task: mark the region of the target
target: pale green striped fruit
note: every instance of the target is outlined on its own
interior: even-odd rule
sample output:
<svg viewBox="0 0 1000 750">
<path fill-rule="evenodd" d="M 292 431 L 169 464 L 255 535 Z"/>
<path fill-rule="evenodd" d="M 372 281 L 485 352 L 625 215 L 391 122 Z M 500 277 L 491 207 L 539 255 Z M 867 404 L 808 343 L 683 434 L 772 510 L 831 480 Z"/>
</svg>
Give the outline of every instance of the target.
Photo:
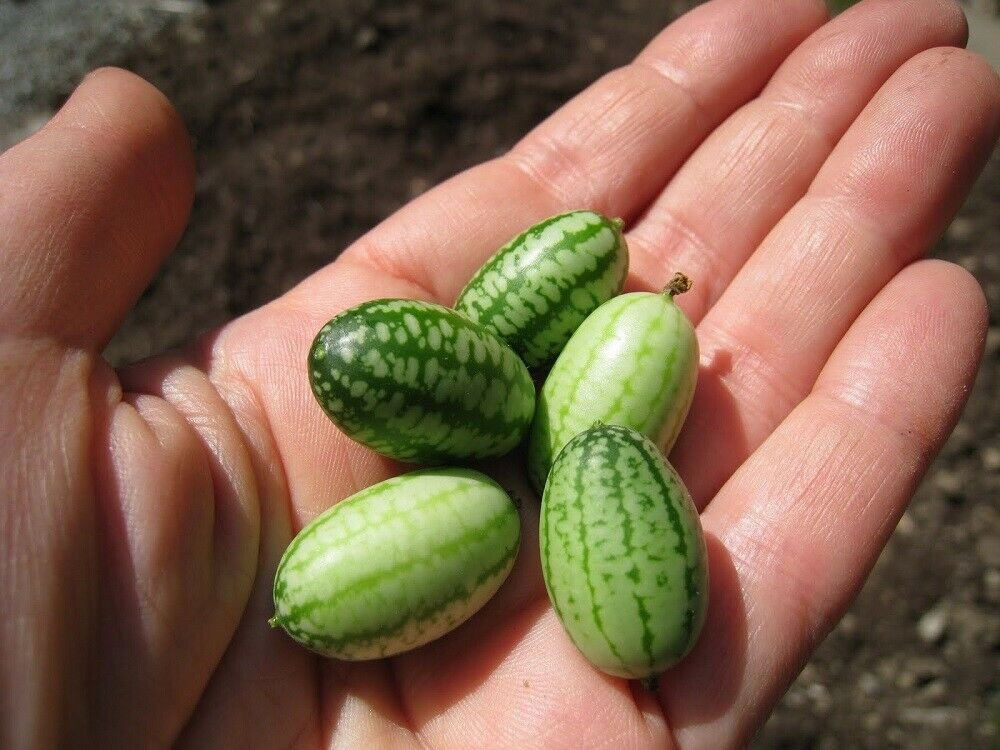
<svg viewBox="0 0 1000 750">
<path fill-rule="evenodd" d="M 535 403 L 535 388 L 529 372 L 518 356 L 494 334 L 449 308 L 426 302 L 401 299 L 383 299 L 363 303 L 336 316 L 320 330 L 310 349 L 308 364 L 312 391 L 325 412 L 347 435 L 380 453 L 402 461 L 430 463 L 503 455 L 517 445 L 528 431 Z"/>
<path fill-rule="evenodd" d="M 351 661 L 386 657 L 423 645 L 460 625 L 492 597 L 510 572 L 518 551 L 520 533 L 518 511 L 508 494 L 489 477 L 468 469 L 441 469 L 417 471 L 376 484 L 333 506 L 302 529 L 285 552 L 278 567 L 274 584 L 275 616 L 271 619 L 302 645 L 321 654 Z"/>
<path fill-rule="evenodd" d="M 528 459 L 529 477 L 537 490 L 541 491 L 555 454 L 571 439 L 597 422 L 628 426 L 651 438 L 665 455 L 673 446 L 691 404 L 697 379 L 698 347 L 693 326 L 674 301 L 674 295 L 690 288 L 690 281 L 678 273 L 663 293 L 631 293 L 616 297 L 595 310 L 573 334 L 549 373 L 540 392 L 531 431 Z"/>
<path fill-rule="evenodd" d="M 621 291 L 628 270 L 628 254 L 620 219 L 609 219 L 593 211 L 578 210 L 551 217 L 532 226 L 506 244 L 480 268 L 458 297 L 455 309 L 501 336 L 522 358 L 530 368 L 550 363 L 564 346 L 572 333 L 594 309 Z"/>
<path fill-rule="evenodd" d="M 545 583 L 556 613 L 574 644 L 595 667 L 609 674 L 630 678 L 652 677 L 680 660 L 694 646 L 705 619 L 708 597 L 707 553 L 697 511 L 681 480 L 649 439 L 629 428 L 602 424 L 578 435 L 558 454 L 545 487 L 540 518 L 540 552 Z"/>
</svg>

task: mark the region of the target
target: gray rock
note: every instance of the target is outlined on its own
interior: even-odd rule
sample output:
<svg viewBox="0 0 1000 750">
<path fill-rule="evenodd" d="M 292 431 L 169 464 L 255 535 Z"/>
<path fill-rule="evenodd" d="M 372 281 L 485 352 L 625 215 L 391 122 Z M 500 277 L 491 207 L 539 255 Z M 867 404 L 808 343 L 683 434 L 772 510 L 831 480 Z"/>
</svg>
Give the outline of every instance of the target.
<svg viewBox="0 0 1000 750">
<path fill-rule="evenodd" d="M 988 471 L 995 471 L 1000 470 L 1000 447 L 992 446 L 985 446 L 980 452 L 980 460 L 984 468 Z"/>
<path fill-rule="evenodd" d="M 946 602 L 940 602 L 921 616 L 917 624 L 917 632 L 921 640 L 929 644 L 939 642 L 946 633 L 950 616 L 949 608 Z"/>
<path fill-rule="evenodd" d="M 939 702 L 947 696 L 949 692 L 947 682 L 943 679 L 934 679 L 920 689 L 919 694 L 920 698 L 931 703 Z"/>
<path fill-rule="evenodd" d="M 933 474 L 932 481 L 934 486 L 946 495 L 952 497 L 961 496 L 963 488 L 963 479 L 961 475 L 954 471 L 947 469 L 940 469 Z"/>
<path fill-rule="evenodd" d="M 872 696 L 878 693 L 881 688 L 881 682 L 877 676 L 870 672 L 863 672 L 859 677 L 857 685 L 860 692 L 867 696 Z"/>
<path fill-rule="evenodd" d="M 806 687 L 806 693 L 815 711 L 820 714 L 825 714 L 829 712 L 832 706 L 832 699 L 829 691 L 826 686 L 821 683 L 812 683 Z"/>
</svg>

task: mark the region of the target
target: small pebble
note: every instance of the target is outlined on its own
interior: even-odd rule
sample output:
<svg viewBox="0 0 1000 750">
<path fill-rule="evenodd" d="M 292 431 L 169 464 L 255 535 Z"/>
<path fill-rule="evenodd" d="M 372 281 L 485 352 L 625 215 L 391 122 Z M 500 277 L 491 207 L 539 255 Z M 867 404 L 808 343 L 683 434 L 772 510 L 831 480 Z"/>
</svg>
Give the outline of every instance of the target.
<svg viewBox="0 0 1000 750">
<path fill-rule="evenodd" d="M 940 469 L 934 475 L 932 480 L 935 487 L 947 495 L 953 497 L 961 494 L 963 486 L 963 482 L 962 478 L 958 473 L 945 469 Z"/>
<path fill-rule="evenodd" d="M 990 446 L 985 446 L 980 453 L 980 459 L 983 466 L 987 471 L 995 471 L 1000 470 L 1000 447 Z"/>
<path fill-rule="evenodd" d="M 955 241 L 962 241 L 971 237 L 975 230 L 975 222 L 967 217 L 961 216 L 954 219 L 946 231 L 948 239 Z"/>
<path fill-rule="evenodd" d="M 913 518 L 911 513 L 908 511 L 901 516 L 896 528 L 896 533 L 904 537 L 911 537 L 917 528 L 917 525 Z"/>
<path fill-rule="evenodd" d="M 975 273 L 979 270 L 980 260 L 978 256 L 973 254 L 960 256 L 957 263 L 971 273 Z"/>
<path fill-rule="evenodd" d="M 806 693 L 812 704 L 814 709 L 817 713 L 824 714 L 828 712 L 832 706 L 832 698 L 828 689 L 821 683 L 812 683 L 807 686 Z"/>
<path fill-rule="evenodd" d="M 855 634 L 857 630 L 857 617 L 853 613 L 849 612 L 845 614 L 836 627 L 837 632 L 843 635 L 850 636 Z"/>
<path fill-rule="evenodd" d="M 945 680 L 941 679 L 935 679 L 922 687 L 920 691 L 921 698 L 930 702 L 938 702 L 948 694 L 948 686 Z"/>
<path fill-rule="evenodd" d="M 877 676 L 870 672 L 863 672 L 858 679 L 858 687 L 861 692 L 868 696 L 873 696 L 879 692 L 881 685 L 880 681 Z"/>
<path fill-rule="evenodd" d="M 368 50 L 374 47 L 378 40 L 378 34 L 375 28 L 368 26 L 364 26 L 359 30 L 355 36 L 354 43 L 355 49 L 362 51 Z"/>
<path fill-rule="evenodd" d="M 938 642 L 944 635 L 948 627 L 949 613 L 947 605 L 943 603 L 939 603 L 923 614 L 917 624 L 917 632 L 921 640 L 929 644 Z"/>
</svg>

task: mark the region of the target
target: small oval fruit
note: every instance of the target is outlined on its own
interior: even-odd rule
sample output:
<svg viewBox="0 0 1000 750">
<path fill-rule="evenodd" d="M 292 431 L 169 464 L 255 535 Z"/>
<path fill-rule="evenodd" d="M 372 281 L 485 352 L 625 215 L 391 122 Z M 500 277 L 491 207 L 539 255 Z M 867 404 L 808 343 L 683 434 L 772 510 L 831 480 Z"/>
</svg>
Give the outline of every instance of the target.
<svg viewBox="0 0 1000 750">
<path fill-rule="evenodd" d="M 600 306 L 576 330 L 551 369 L 540 392 L 532 426 L 528 455 L 529 477 L 540 493 L 554 457 L 569 440 L 596 422 L 632 427 L 655 441 L 665 456 L 673 445 L 691 405 L 697 379 L 698 347 L 694 328 L 672 298 L 690 287 L 688 278 L 678 273 L 662 293 L 637 292 L 621 295 Z"/>
<path fill-rule="evenodd" d="M 274 586 L 275 615 L 270 624 L 281 627 L 295 640 L 319 654 L 347 660 L 362 660 L 391 656 L 430 642 L 460 625 L 492 597 L 510 572 L 518 551 L 520 534 L 518 511 L 508 494 L 490 478 L 473 470 L 436 468 L 417 471 L 375 484 L 332 507 L 303 528 L 284 553 L 277 570 Z"/>
<path fill-rule="evenodd" d="M 555 611 L 574 644 L 595 667 L 609 674 L 630 678 L 652 677 L 680 660 L 693 647 L 705 619 L 708 597 L 707 555 L 698 513 L 683 483 L 652 441 L 630 428 L 601 424 L 576 436 L 557 456 L 543 494 L 540 524 L 540 550 L 545 583 Z"/>
<path fill-rule="evenodd" d="M 484 264 L 459 295 L 455 309 L 501 336 L 522 358 L 530 368 L 550 363 L 562 349 L 572 333 L 594 309 L 621 291 L 628 270 L 628 254 L 620 219 L 609 219 L 593 211 L 577 210 L 549 218 L 531 227 L 507 243 Z"/>
<path fill-rule="evenodd" d="M 321 328 L 310 349 L 308 363 L 312 391 L 327 414 L 347 435 L 380 453 L 402 461 L 429 463 L 503 455 L 517 445 L 526 433 L 535 407 L 535 388 L 529 372 L 517 355 L 492 333 L 449 308 L 426 302 L 397 299 L 383 299 L 363 303 L 339 314 Z"/>
</svg>

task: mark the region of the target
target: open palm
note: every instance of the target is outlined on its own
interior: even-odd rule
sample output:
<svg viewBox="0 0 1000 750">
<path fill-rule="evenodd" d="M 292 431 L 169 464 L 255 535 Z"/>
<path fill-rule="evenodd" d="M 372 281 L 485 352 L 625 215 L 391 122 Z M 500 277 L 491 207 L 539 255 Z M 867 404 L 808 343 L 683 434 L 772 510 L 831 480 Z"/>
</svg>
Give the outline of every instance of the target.
<svg viewBox="0 0 1000 750">
<path fill-rule="evenodd" d="M 919 259 L 955 212 L 998 137 L 1000 84 L 989 66 L 961 49 L 967 30 L 957 5 L 936 0 L 872 0 L 828 23 L 818 0 L 713 0 L 669 27 L 630 65 L 602 78 L 503 156 L 457 176 L 408 205 L 285 296 L 207 336 L 189 349 L 114 373 L 98 354 L 183 229 L 191 199 L 192 165 L 183 129 L 163 97 L 129 73 L 107 69 L 87 79 L 51 124 L 0 160 L 0 407 L 4 428 L 0 522 L 0 746 L 380 747 L 386 745 L 448 747 L 727 747 L 746 740 L 856 593 L 926 468 L 954 423 L 977 368 L 986 324 L 985 304 L 975 281 L 957 266 Z M 276 561 L 296 530 L 329 505 L 402 469 L 340 435 L 314 402 L 303 367 L 311 336 L 333 313 L 374 296 L 452 301 L 474 271 L 505 239 L 542 217 L 581 206 L 626 219 L 631 289 L 657 289 L 678 269 L 696 281 L 680 302 L 697 326 L 703 360 L 695 403 L 672 459 L 702 509 L 713 583 L 707 626 L 693 655 L 661 678 L 657 695 L 589 668 L 560 629 L 541 584 L 536 538 L 538 505 L 514 462 L 491 466 L 522 498 L 523 548 L 511 577 L 494 600 L 460 629 L 435 643 L 391 660 L 354 664 L 316 658 L 267 626 Z"/>
</svg>

